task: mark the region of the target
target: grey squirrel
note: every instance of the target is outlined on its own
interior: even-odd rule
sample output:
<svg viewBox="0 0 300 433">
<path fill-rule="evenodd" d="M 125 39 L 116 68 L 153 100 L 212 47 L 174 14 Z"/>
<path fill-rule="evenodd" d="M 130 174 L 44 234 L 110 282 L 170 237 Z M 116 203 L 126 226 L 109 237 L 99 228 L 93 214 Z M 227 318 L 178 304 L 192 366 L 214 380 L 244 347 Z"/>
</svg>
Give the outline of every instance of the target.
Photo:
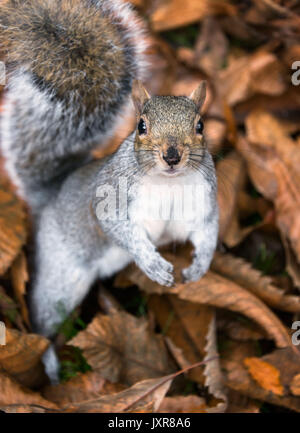
<svg viewBox="0 0 300 433">
<path fill-rule="evenodd" d="M 143 44 L 142 27 L 129 7 L 118 2 L 105 0 L 9 0 L 0 11 L 1 41 L 6 50 L 9 79 L 2 125 L 2 147 L 9 173 L 30 205 L 34 218 L 35 242 L 34 264 L 31 293 L 31 312 L 35 330 L 48 337 L 53 337 L 62 321 L 83 300 L 94 280 L 109 277 L 134 261 L 149 278 L 164 286 L 174 285 L 173 265 L 165 260 L 157 250 L 159 246 L 175 241 L 184 242 L 188 240 L 195 246 L 192 264 L 181 272 L 185 281 L 196 280 L 202 277 L 208 269 L 216 247 L 218 232 L 218 213 L 214 164 L 205 144 L 200 110 L 205 99 L 205 82 L 201 83 L 190 97 L 150 96 L 139 80 L 133 79 L 139 78 L 143 60 Z M 137 129 L 125 140 L 114 154 L 101 160 L 89 161 L 89 151 L 97 142 L 102 141 L 118 125 L 118 118 L 130 98 L 131 89 L 137 117 Z M 58 363 L 52 346 L 44 356 L 46 371 L 53 382 L 58 380 Z"/>
</svg>

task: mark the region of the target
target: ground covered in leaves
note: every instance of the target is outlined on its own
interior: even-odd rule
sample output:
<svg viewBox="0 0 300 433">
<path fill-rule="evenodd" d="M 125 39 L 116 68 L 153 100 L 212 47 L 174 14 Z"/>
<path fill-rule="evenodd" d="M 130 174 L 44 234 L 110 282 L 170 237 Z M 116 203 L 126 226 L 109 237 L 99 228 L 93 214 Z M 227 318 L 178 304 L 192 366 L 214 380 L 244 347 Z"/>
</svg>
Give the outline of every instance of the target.
<svg viewBox="0 0 300 433">
<path fill-rule="evenodd" d="M 62 366 L 61 383 L 55 386 L 48 385 L 40 359 L 49 344 L 48 340 L 31 332 L 27 303 L 27 291 L 31 285 L 28 264 L 30 241 L 30 221 L 25 204 L 18 199 L 3 170 L 0 175 L 0 318 L 7 326 L 6 345 L 0 347 L 0 409 L 10 412 L 257 412 L 300 411 L 300 347 L 292 344 L 292 324 L 300 318 L 300 87 L 292 84 L 292 63 L 300 59 L 300 9 L 297 0 L 261 0 L 235 1 L 209 0 L 134 0 L 134 4 L 149 29 L 149 74 L 146 85 L 153 94 L 188 94 L 205 78 L 208 83 L 208 97 L 204 108 L 205 130 L 208 145 L 215 158 L 218 173 L 221 222 L 219 247 L 208 274 L 198 282 L 167 289 L 151 282 L 133 264 L 109 281 L 97 282 L 84 302 L 64 323 L 56 340 Z M 178 272 L 191 260 L 191 246 L 175 246 L 163 252 L 175 265 Z M 133 127 L 134 117 L 128 116 L 119 135 L 111 140 L 106 149 L 95 152 L 96 158 L 112 152 Z"/>
</svg>

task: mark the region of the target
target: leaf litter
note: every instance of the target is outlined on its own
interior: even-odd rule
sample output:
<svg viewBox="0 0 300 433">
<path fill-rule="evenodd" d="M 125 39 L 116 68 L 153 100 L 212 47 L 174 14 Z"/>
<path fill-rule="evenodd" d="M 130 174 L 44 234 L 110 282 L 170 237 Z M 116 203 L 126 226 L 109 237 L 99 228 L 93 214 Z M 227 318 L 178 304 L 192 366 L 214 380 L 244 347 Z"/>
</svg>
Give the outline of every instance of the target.
<svg viewBox="0 0 300 433">
<path fill-rule="evenodd" d="M 189 94 L 202 78 L 208 81 L 208 97 L 203 112 L 207 142 L 216 162 L 219 188 L 220 224 L 220 242 L 210 270 L 200 281 L 182 284 L 180 272 L 191 260 L 191 246 L 177 246 L 161 252 L 176 265 L 176 286 L 167 289 L 152 282 L 133 264 L 116 276 L 113 281 L 102 281 L 68 320 L 68 333 L 57 337 L 58 352 L 62 363 L 70 368 L 59 385 L 49 385 L 40 360 L 49 344 L 48 340 L 31 332 L 27 301 L 32 275 L 30 268 L 30 220 L 25 203 L 19 199 L 4 170 L 2 159 L 0 174 L 0 320 L 5 322 L 7 346 L 0 346 L 0 409 L 9 412 L 33 412 L 37 413 L 68 412 L 260 412 L 266 403 L 272 412 L 280 412 L 282 407 L 300 413 L 300 377 L 299 346 L 292 345 L 291 326 L 299 318 L 300 254 L 300 129 L 299 125 L 300 87 L 291 85 L 292 63 L 300 57 L 300 9 L 297 2 L 271 0 L 242 2 L 224 1 L 133 0 L 133 4 L 148 26 L 150 80 L 145 83 L 150 92 L 158 94 Z M 101 158 L 114 151 L 134 126 L 134 114 L 129 113 L 115 136 L 108 140 L 107 147 L 94 152 L 94 157 Z M 179 368 L 186 370 L 179 376 Z M 268 250 L 268 244 L 277 246 Z"/>
</svg>

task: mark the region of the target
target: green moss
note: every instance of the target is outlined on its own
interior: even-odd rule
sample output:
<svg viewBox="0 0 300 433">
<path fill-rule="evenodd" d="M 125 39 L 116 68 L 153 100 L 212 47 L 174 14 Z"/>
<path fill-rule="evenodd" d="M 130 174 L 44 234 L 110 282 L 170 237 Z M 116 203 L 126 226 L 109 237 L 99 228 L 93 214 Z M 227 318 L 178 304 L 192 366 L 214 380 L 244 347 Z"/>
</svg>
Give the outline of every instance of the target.
<svg viewBox="0 0 300 433">
<path fill-rule="evenodd" d="M 265 243 L 261 243 L 259 249 L 259 251 L 253 263 L 254 267 L 259 270 L 263 273 L 266 274 L 270 273 L 274 265 L 275 257 L 276 259 L 275 254 L 273 251 L 269 251 L 267 248 Z"/>
<path fill-rule="evenodd" d="M 199 32 L 199 28 L 198 24 L 194 24 L 196 25 L 190 25 L 186 27 L 181 28 L 174 30 L 172 30 L 161 33 L 161 36 L 168 42 L 172 45 L 176 47 L 182 46 L 185 47 L 192 48 L 194 45 L 196 41 Z"/>
<path fill-rule="evenodd" d="M 59 354 L 63 356 L 68 356 L 68 359 L 61 359 L 61 366 L 59 375 L 62 382 L 65 382 L 75 376 L 79 373 L 85 373 L 91 370 L 91 366 L 87 362 L 79 348 L 72 347 L 70 350 L 65 350 Z"/>
</svg>

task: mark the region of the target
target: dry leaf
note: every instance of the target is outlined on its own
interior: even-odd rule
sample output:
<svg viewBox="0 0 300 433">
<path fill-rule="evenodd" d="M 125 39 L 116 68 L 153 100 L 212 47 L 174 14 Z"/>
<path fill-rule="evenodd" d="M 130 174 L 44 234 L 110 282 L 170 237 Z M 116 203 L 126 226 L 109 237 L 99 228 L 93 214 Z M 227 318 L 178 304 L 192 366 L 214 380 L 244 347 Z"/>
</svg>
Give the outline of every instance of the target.
<svg viewBox="0 0 300 433">
<path fill-rule="evenodd" d="M 263 275 L 259 270 L 254 269 L 250 263 L 239 257 L 236 257 L 228 253 L 224 254 L 216 252 L 211 266 L 212 270 L 218 273 L 244 287 L 257 296 L 270 306 L 281 310 L 295 313 L 300 311 L 300 297 L 291 295 L 286 295 L 283 290 L 273 285 L 271 277 Z"/>
<path fill-rule="evenodd" d="M 220 239 L 224 239 L 228 231 L 229 226 L 233 225 L 233 220 L 237 220 L 237 205 L 238 195 L 244 185 L 246 178 L 245 164 L 242 158 L 235 152 L 231 152 L 217 164 L 218 192 L 218 200 L 220 215 L 220 224 L 219 235 Z M 229 246 L 233 246 L 231 242 Z M 225 242 L 226 244 L 226 237 Z"/>
<path fill-rule="evenodd" d="M 41 401 L 37 395 L 37 402 L 31 403 L 29 398 L 29 403 L 19 404 L 17 403 L 5 405 L 0 405 L 0 410 L 9 413 L 66 413 L 114 413 L 133 412 L 137 413 L 142 412 L 156 412 L 169 388 L 173 378 L 173 375 L 156 379 L 151 379 L 140 382 L 125 390 L 111 395 L 107 395 L 77 403 L 75 402 L 69 405 L 64 406 L 58 410 L 54 404 L 41 398 Z"/>
<path fill-rule="evenodd" d="M 182 355 L 185 360 L 184 364 L 179 361 L 179 365 L 183 368 L 198 361 L 206 355 L 205 349 L 206 341 L 206 337 L 208 330 L 208 325 L 211 321 L 214 313 L 212 308 L 183 301 L 172 295 L 161 296 L 153 295 L 149 299 L 148 304 L 150 311 L 154 313 L 155 320 L 159 325 L 162 333 L 171 340 L 176 347 L 182 350 Z M 205 380 L 203 373 L 203 366 L 191 370 L 188 375 L 190 379 L 203 385 Z"/>
<path fill-rule="evenodd" d="M 0 375 L 0 390 L 1 388 L 0 397 L 0 410 L 1 406 L 16 405 L 14 404 L 21 405 L 39 405 L 45 407 L 54 409 L 58 407 L 55 404 L 43 398 L 38 392 L 34 392 L 24 387 L 23 387 L 14 380 L 7 375 L 2 372 Z"/>
<path fill-rule="evenodd" d="M 281 396 L 285 393 L 282 385 L 280 382 L 280 374 L 278 370 L 272 365 L 258 358 L 245 358 L 244 363 L 248 369 L 251 375 L 257 382 L 261 387 L 268 391 L 270 391 L 275 394 Z"/>
<path fill-rule="evenodd" d="M 3 275 L 8 268 L 19 253 L 26 240 L 26 216 L 23 204 L 9 188 L 7 180 L 3 177 L 3 173 L 1 173 L 0 180 L 0 275 Z"/>
<path fill-rule="evenodd" d="M 299 261 L 300 259 L 300 220 L 299 216 L 300 208 L 300 198 L 297 177 L 290 167 L 286 166 L 281 158 L 272 149 L 263 151 L 255 147 L 250 146 L 246 141 L 241 139 L 238 143 L 238 149 L 247 160 L 250 176 L 256 188 L 266 197 L 274 202 L 276 210 L 276 222 L 283 235 L 288 237 Z"/>
<path fill-rule="evenodd" d="M 40 361 L 42 355 L 49 345 L 49 341 L 44 337 L 34 334 L 26 334 L 13 329 L 6 329 L 6 345 L 1 347 L 0 348 L 0 368 L 16 379 L 22 384 L 26 386 L 32 386 L 41 379 L 43 371 Z"/>
<path fill-rule="evenodd" d="M 229 350 L 227 350 L 227 358 L 225 363 L 223 354 L 222 359 L 222 365 L 226 374 L 226 383 L 229 388 L 244 395 L 254 399 L 265 401 L 271 404 L 286 407 L 286 408 L 300 412 L 300 399 L 296 397 L 288 395 L 279 396 L 259 386 L 249 373 L 244 365 L 243 360 L 247 357 L 251 357 L 255 356 L 254 346 L 253 342 L 248 342 L 244 343 L 238 342 L 236 350 L 233 350 L 232 345 L 229 346 Z M 297 363 L 299 369 L 299 361 L 296 355 L 289 349 L 282 349 L 275 351 L 278 353 L 286 353 L 286 362 L 292 355 L 295 360 L 295 364 Z M 280 369 L 281 382 L 285 383 L 283 379 L 283 372 L 285 371 L 286 367 Z M 270 364 L 273 361 L 266 357 L 261 358 Z M 253 349 L 249 351 L 242 350 L 246 347 L 250 348 L 252 343 Z M 278 366 L 275 367 L 279 370 Z"/>
<path fill-rule="evenodd" d="M 14 290 L 15 296 L 19 303 L 21 310 L 23 319 L 27 326 L 30 327 L 29 314 L 27 306 L 24 297 L 26 293 L 26 283 L 28 282 L 29 278 L 26 259 L 24 252 L 21 252 L 14 262 L 12 266 L 11 272 L 12 278 L 12 283 Z"/>
<path fill-rule="evenodd" d="M 241 351 L 245 347 L 245 343 L 239 343 L 240 347 L 237 348 L 240 352 L 240 356 L 236 358 L 236 353 L 231 348 L 227 351 L 226 362 L 221 363 L 227 372 L 227 385 L 233 389 L 252 398 L 256 398 L 268 402 L 272 404 L 281 405 L 300 412 L 300 399 L 289 395 L 288 391 L 293 379 L 300 371 L 299 356 L 290 348 L 276 350 L 260 358 L 255 357 L 255 353 L 248 353 Z M 251 366 L 250 375 L 243 365 Z M 245 358 L 252 360 L 245 362 Z"/>
<path fill-rule="evenodd" d="M 63 409 L 68 412 L 75 412 L 77 411 L 83 413 L 102 412 L 155 412 L 157 411 L 171 384 L 174 378 L 188 371 L 201 365 L 205 362 L 207 363 L 213 361 L 214 358 L 199 362 L 184 369 L 176 372 L 170 375 L 158 378 L 145 380 L 137 383 L 130 388 L 115 394 L 107 396 L 103 396 L 99 398 L 80 403 L 76 403 Z"/>
<path fill-rule="evenodd" d="M 241 313 L 257 323 L 263 328 L 268 336 L 273 339 L 278 347 L 283 347 L 292 346 L 291 340 L 285 328 L 278 318 L 262 301 L 234 282 L 215 273 L 210 271 L 198 281 L 185 284 L 179 284 L 170 289 L 161 286 L 151 281 L 136 267 L 132 267 L 127 272 L 128 277 L 143 290 L 145 290 L 149 293 L 165 293 L 169 291 L 176 294 L 180 299 L 204 305 L 214 306 Z M 171 254 L 166 254 L 165 257 L 175 265 L 175 271 L 186 267 L 188 262 L 183 256 L 175 256 Z"/>
<path fill-rule="evenodd" d="M 47 386 L 43 391 L 43 397 L 55 403 L 61 407 L 69 404 L 81 402 L 87 400 L 95 399 L 100 396 L 119 392 L 124 389 L 124 385 L 112 384 L 107 381 L 97 372 L 92 371 L 84 374 L 82 373 L 78 374 L 66 382 L 55 385 Z"/>
<path fill-rule="evenodd" d="M 257 341 L 265 338 L 265 334 L 260 330 L 256 324 L 251 322 L 247 323 L 244 323 L 237 319 L 235 321 L 231 316 L 231 314 L 227 316 L 226 312 L 219 313 L 217 320 L 217 327 L 219 331 L 226 334 L 231 340 L 240 341 L 244 341 L 253 340 Z"/>
<path fill-rule="evenodd" d="M 241 394 L 236 392 L 232 390 L 230 390 L 228 394 L 228 399 L 230 403 L 226 411 L 226 413 L 260 413 L 260 409 L 261 403 Z"/>
<path fill-rule="evenodd" d="M 56 410 L 51 410 L 41 406 L 32 404 L 33 405 L 25 405 L 11 404 L 13 405 L 5 406 L 0 406 L 0 410 L 6 413 L 55 413 L 58 411 Z"/>
<path fill-rule="evenodd" d="M 211 413 L 215 413 L 224 412 L 227 407 L 227 398 L 226 393 L 224 389 L 223 377 L 221 372 L 219 358 L 215 357 L 215 359 L 210 362 L 206 363 L 204 368 L 205 384 L 210 392 L 218 402 L 215 407 L 208 407 L 205 412 Z M 210 359 L 218 353 L 217 350 L 216 322 L 215 315 L 214 315 L 208 327 L 208 332 L 207 332 L 205 349 L 206 355 L 205 360 Z"/>
<path fill-rule="evenodd" d="M 284 246 L 286 257 L 286 269 L 288 273 L 291 277 L 295 286 L 300 290 L 300 268 L 296 255 L 292 249 L 290 245 L 290 243 L 288 239 L 282 235 L 281 238 Z"/>
<path fill-rule="evenodd" d="M 278 121 L 268 114 L 261 111 L 256 111 L 247 118 L 247 126 L 248 136 L 251 143 L 241 138 L 237 144 L 239 150 L 247 161 L 250 176 L 255 186 L 265 197 L 274 202 L 276 213 L 276 223 L 283 235 L 289 238 L 292 247 L 295 252 L 298 262 L 300 262 L 300 177 L 298 171 L 300 157 L 299 146 L 296 147 L 295 143 L 285 136 L 285 132 L 281 129 Z M 261 124 L 261 128 L 256 124 Z"/>
<path fill-rule="evenodd" d="M 82 331 L 74 338 L 69 343 L 82 349 L 84 355 L 88 362 L 94 370 L 99 372 L 103 377 L 112 382 L 119 382 L 130 385 L 146 378 L 159 377 L 168 373 L 172 372 L 171 364 L 162 336 L 156 335 L 149 330 L 148 324 L 145 318 L 137 318 L 125 312 L 120 312 L 116 311 L 109 315 L 98 314 L 89 325 L 86 330 Z"/>
<path fill-rule="evenodd" d="M 172 0 L 170 1 L 160 0 L 151 3 L 148 13 L 150 17 L 151 26 L 154 31 L 162 31 L 181 26 L 187 25 L 200 20 L 202 18 L 208 13 L 209 3 L 207 0 L 186 0 L 184 3 L 180 0 Z"/>
<path fill-rule="evenodd" d="M 260 300 L 237 284 L 219 275 L 209 271 L 200 281 L 177 286 L 179 298 L 203 304 L 211 305 L 227 309 L 241 313 L 258 323 L 265 331 L 276 343 L 277 347 L 286 347 L 292 345 L 290 338 L 286 330 L 275 314 Z"/>
<path fill-rule="evenodd" d="M 191 395 L 187 396 L 183 396 L 165 397 L 162 402 L 157 412 L 160 413 L 205 413 L 206 405 L 204 399 L 195 395 Z"/>
<path fill-rule="evenodd" d="M 156 319 L 161 327 L 163 334 L 167 336 L 167 343 L 170 350 L 179 365 L 183 368 L 203 358 L 205 359 L 214 357 L 217 353 L 216 345 L 214 309 L 207 307 L 180 300 L 175 296 L 165 296 L 161 297 L 154 295 L 149 300 L 149 305 L 150 311 L 153 311 Z M 217 358 L 201 367 L 195 368 L 189 372 L 188 377 L 203 386 L 207 387 L 209 392 L 214 398 L 214 402 L 207 405 L 206 411 L 224 412 L 226 405 L 226 398 L 224 394 L 223 385 L 219 363 Z"/>
<path fill-rule="evenodd" d="M 263 356 L 261 359 L 267 362 L 275 367 L 280 373 L 280 380 L 286 392 L 294 376 L 300 373 L 299 351 L 298 349 L 296 354 L 290 347 L 285 349 L 278 349 L 268 354 Z"/>
<path fill-rule="evenodd" d="M 300 374 L 296 374 L 298 375 L 294 376 L 290 385 L 290 389 L 293 395 L 298 396 L 300 396 Z"/>
<path fill-rule="evenodd" d="M 284 124 L 267 112 L 261 109 L 256 109 L 251 112 L 246 119 L 247 135 L 249 142 L 258 146 L 263 149 L 274 150 L 289 168 L 289 166 L 298 173 L 298 169 L 300 162 L 300 149 L 296 141 L 290 138 L 288 130 Z"/>
<path fill-rule="evenodd" d="M 13 324 L 17 326 L 20 330 L 25 331 L 21 316 L 19 312 L 18 307 L 15 302 L 15 301 L 10 298 L 6 293 L 4 289 L 0 285 L 0 311 L 3 315 L 3 319 L 10 324 Z"/>
<path fill-rule="evenodd" d="M 86 402 L 74 403 L 70 408 L 66 407 L 65 411 L 77 411 L 81 413 L 115 413 L 143 411 L 144 407 L 150 412 L 156 412 L 169 388 L 173 379 L 173 375 L 164 377 L 145 380 L 137 383 L 130 388 L 115 394 L 100 397 L 94 400 L 90 400 Z"/>
<path fill-rule="evenodd" d="M 210 16 L 204 19 L 195 45 L 194 62 L 193 66 L 197 66 L 209 75 L 214 75 L 217 71 L 223 67 L 225 62 L 228 51 L 228 41 L 222 30 L 220 25 L 216 19 Z M 212 34 L 215 36 L 212 38 Z"/>
<path fill-rule="evenodd" d="M 256 93 L 261 93 L 269 95 L 280 95 L 286 90 L 286 85 L 283 78 L 282 67 L 275 55 L 267 52 L 260 51 L 252 55 L 249 55 L 233 60 L 227 68 L 219 72 L 217 80 L 221 93 L 225 98 L 228 104 L 231 106 L 241 102 L 251 97 Z"/>
</svg>

